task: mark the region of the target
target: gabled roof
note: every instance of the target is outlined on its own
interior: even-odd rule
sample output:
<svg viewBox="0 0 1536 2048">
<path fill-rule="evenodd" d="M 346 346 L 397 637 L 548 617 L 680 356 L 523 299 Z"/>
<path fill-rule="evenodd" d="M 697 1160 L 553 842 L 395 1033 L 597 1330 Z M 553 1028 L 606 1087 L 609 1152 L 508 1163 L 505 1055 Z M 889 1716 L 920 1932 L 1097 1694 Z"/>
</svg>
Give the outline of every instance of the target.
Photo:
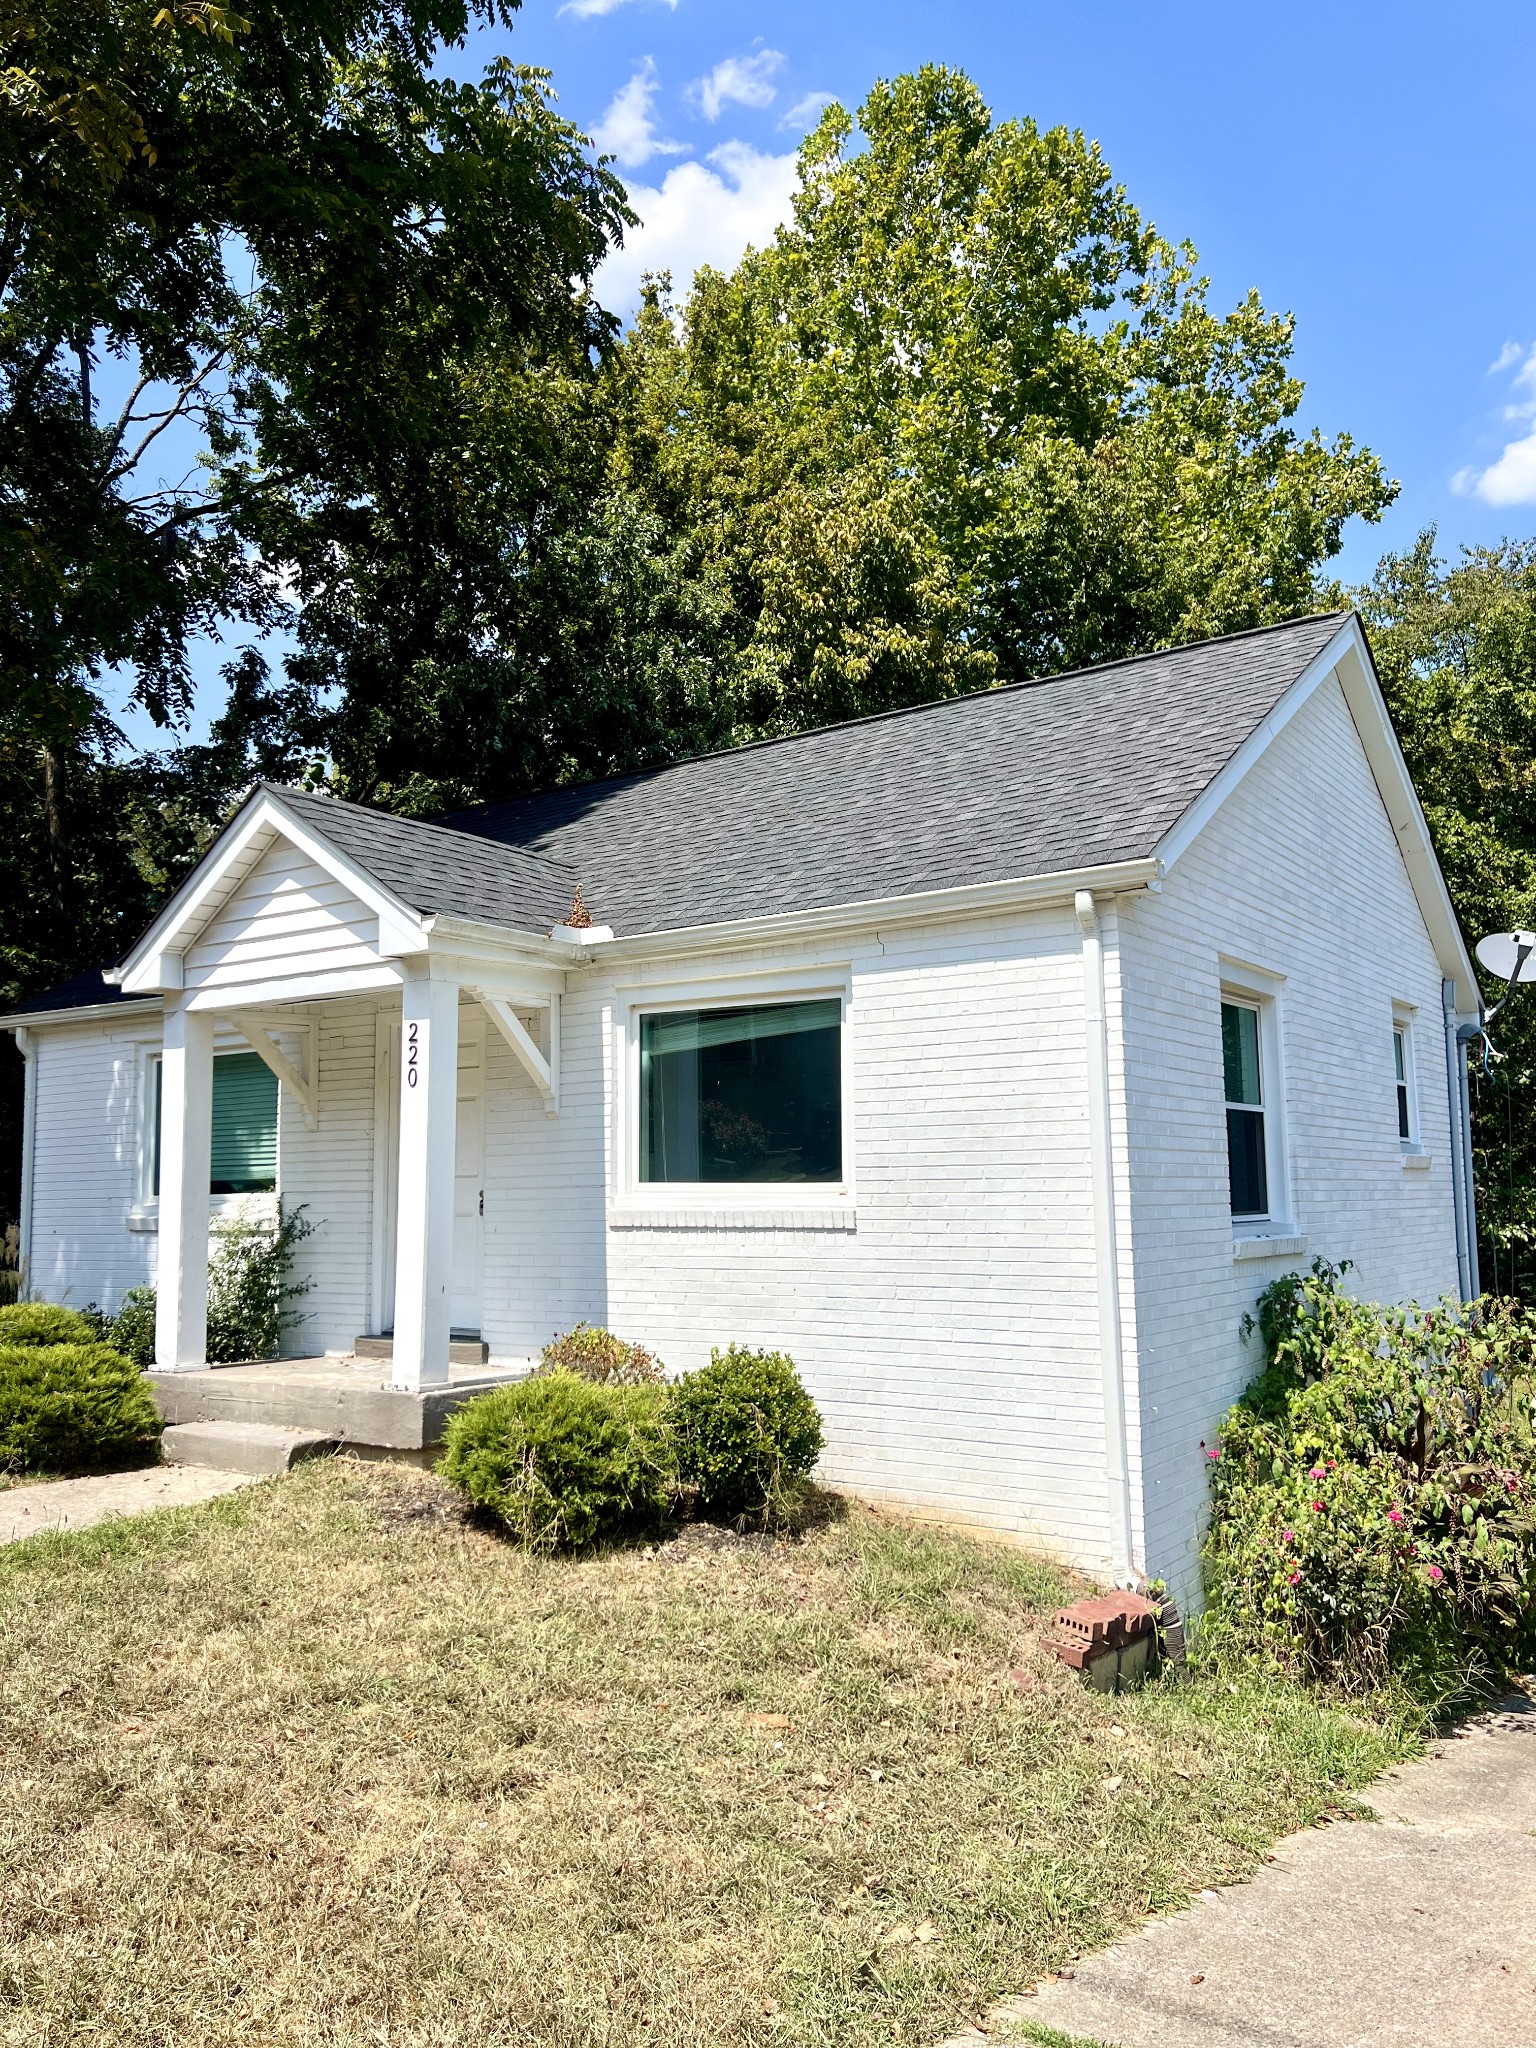
<svg viewBox="0 0 1536 2048">
<path fill-rule="evenodd" d="M 265 782 L 256 786 L 371 875 L 403 903 L 423 915 L 445 913 L 507 926 L 517 930 L 544 933 L 569 913 L 578 877 L 576 870 L 556 856 L 379 811 L 323 795 Z"/>
<path fill-rule="evenodd" d="M 1154 855 L 1167 834 L 1299 678 L 1351 621 L 1345 613 L 1315 617 L 696 758 L 638 775 L 469 810 L 441 820 L 444 827 L 556 860 L 579 876 L 591 914 L 621 937 L 1097 867 Z"/>
</svg>

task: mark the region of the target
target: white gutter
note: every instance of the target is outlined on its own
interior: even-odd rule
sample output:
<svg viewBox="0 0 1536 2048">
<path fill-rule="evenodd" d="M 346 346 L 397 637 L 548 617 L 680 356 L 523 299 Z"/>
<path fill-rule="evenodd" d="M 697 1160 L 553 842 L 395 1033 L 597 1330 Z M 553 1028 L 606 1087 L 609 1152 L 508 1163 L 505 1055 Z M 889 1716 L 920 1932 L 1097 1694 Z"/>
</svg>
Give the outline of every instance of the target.
<svg viewBox="0 0 1536 2048">
<path fill-rule="evenodd" d="M 826 906 L 632 935 L 590 944 L 588 951 L 595 961 L 706 952 L 733 946 L 755 946 L 778 938 L 787 942 L 831 936 L 875 926 L 921 924 L 970 915 L 988 915 L 1071 901 L 1079 891 L 1090 890 L 1099 896 L 1159 887 L 1164 863 L 1155 856 L 1093 867 Z"/>
<path fill-rule="evenodd" d="M 23 1294 L 27 1293 L 31 1254 L 37 1096 L 37 1049 L 26 1026 L 15 1028 L 16 1043 L 24 1058 L 24 1097 L 19 1226 L 19 1268 Z"/>
<path fill-rule="evenodd" d="M 157 993 L 152 996 L 97 1004 L 72 1006 L 46 1011 L 33 1010 L 0 1016 L 0 1028 L 18 1034 L 36 1025 L 97 1021 L 123 1016 L 136 1015 L 148 1010 L 158 1011 L 162 1006 L 162 997 Z"/>
<path fill-rule="evenodd" d="M 1084 889 L 1075 892 L 1074 907 L 1082 935 L 1098 1312 L 1107 1466 L 1112 1570 L 1116 1585 L 1127 1588 L 1135 1582 L 1133 1525 L 1124 1376 L 1124 1352 L 1119 1280 L 1115 1193 L 1115 1165 L 1110 1095 L 1110 1058 L 1106 1006 L 1103 931 L 1092 891 Z"/>
</svg>

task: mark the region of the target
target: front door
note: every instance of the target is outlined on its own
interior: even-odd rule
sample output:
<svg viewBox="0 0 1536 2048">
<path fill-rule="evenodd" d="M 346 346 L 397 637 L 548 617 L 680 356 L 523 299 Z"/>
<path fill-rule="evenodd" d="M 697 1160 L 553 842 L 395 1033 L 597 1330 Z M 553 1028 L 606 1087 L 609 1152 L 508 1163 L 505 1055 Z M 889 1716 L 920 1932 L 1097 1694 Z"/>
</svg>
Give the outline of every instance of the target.
<svg viewBox="0 0 1536 2048">
<path fill-rule="evenodd" d="M 485 1019 L 479 1004 L 461 1006 L 456 1123 L 455 1205 L 451 1323 L 454 1335 L 479 1336 L 481 1327 L 483 1250 Z M 381 1211 L 376 1221 L 375 1245 L 378 1262 L 379 1332 L 393 1333 L 397 1209 L 400 1027 L 396 1019 L 387 1034 L 386 1070 L 376 1097 L 380 1119 L 379 1156 L 384 1169 Z"/>
</svg>

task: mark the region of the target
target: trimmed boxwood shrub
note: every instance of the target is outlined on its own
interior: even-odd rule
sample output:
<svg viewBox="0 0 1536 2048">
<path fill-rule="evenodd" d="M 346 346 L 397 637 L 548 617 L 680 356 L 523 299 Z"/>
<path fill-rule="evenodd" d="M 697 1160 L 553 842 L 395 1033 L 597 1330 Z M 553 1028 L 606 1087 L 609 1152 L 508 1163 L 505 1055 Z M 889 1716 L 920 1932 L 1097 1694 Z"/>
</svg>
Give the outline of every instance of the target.
<svg viewBox="0 0 1536 2048">
<path fill-rule="evenodd" d="M 33 1345 L 91 1344 L 100 1341 L 100 1327 L 87 1313 L 44 1302 L 23 1302 L 0 1307 L 0 1346 Z"/>
<path fill-rule="evenodd" d="M 659 1385 L 665 1377 L 661 1362 L 641 1344 L 623 1340 L 607 1329 L 581 1322 L 565 1335 L 556 1336 L 544 1348 L 536 1375 L 565 1370 L 595 1382 L 628 1385 Z"/>
<path fill-rule="evenodd" d="M 732 1347 L 711 1352 L 711 1364 L 681 1378 L 673 1387 L 669 1415 L 680 1483 L 693 1492 L 700 1512 L 727 1518 L 773 1518 L 787 1504 L 818 1458 L 824 1440 L 819 1414 L 787 1354 Z"/>
<path fill-rule="evenodd" d="M 450 1419 L 440 1469 L 474 1504 L 494 1516 L 526 1548 L 543 1551 L 584 1548 L 600 1540 L 657 1526 L 674 1491 L 670 1440 L 665 1426 L 666 1388 L 597 1383 L 564 1369 L 539 1374 L 472 1399 Z"/>
<path fill-rule="evenodd" d="M 155 1438 L 162 1426 L 147 1383 L 134 1363 L 112 1347 L 101 1343 L 30 1344 L 0 1343 L 0 1469 L 61 1472 L 102 1462 Z"/>
<path fill-rule="evenodd" d="M 1514 1304 L 1484 1299 L 1465 1308 L 1448 1301 L 1429 1311 L 1354 1301 L 1343 1289 L 1340 1270 L 1318 1261 L 1309 1276 L 1289 1275 L 1269 1287 L 1258 1304 L 1266 1367 L 1223 1422 L 1209 1458 L 1213 1511 L 1203 1554 L 1208 1605 L 1200 1639 L 1211 1646 L 1258 1652 L 1296 1675 L 1359 1689 L 1396 1677 L 1422 1698 L 1445 1702 L 1474 1690 L 1536 1654 L 1536 1320 Z"/>
</svg>

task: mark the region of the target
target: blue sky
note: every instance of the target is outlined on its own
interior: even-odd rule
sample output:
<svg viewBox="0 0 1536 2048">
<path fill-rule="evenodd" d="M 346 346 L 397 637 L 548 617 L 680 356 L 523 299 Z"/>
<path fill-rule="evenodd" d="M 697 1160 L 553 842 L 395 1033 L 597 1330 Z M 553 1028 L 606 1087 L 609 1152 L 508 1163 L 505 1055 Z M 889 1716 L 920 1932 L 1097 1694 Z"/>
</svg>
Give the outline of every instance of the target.
<svg viewBox="0 0 1536 2048">
<path fill-rule="evenodd" d="M 997 114 L 1079 127 L 1099 142 L 1134 203 L 1170 237 L 1196 243 L 1219 305 L 1255 286 L 1267 305 L 1297 314 L 1296 366 L 1307 385 L 1306 423 L 1349 432 L 1378 451 L 1404 491 L 1386 522 L 1352 532 L 1342 567 L 1352 579 L 1432 522 L 1449 548 L 1536 532 L 1536 10 L 1529 5 L 1370 0 L 1291 0 L 1279 7 L 1020 4 L 916 5 L 907 0 L 775 0 L 527 0 L 510 33 L 478 34 L 466 55 L 471 66 L 499 51 L 551 69 L 562 112 L 617 152 L 645 226 L 605 279 L 609 302 L 622 311 L 641 268 L 671 266 L 679 281 L 697 260 L 729 261 L 781 219 L 792 186 L 794 142 L 824 95 L 855 107 L 872 80 L 934 60 L 968 70 Z"/>
<path fill-rule="evenodd" d="M 1099 143 L 1134 204 L 1170 238 L 1194 241 L 1220 307 L 1254 286 L 1268 306 L 1297 314 L 1296 370 L 1308 387 L 1302 424 L 1349 433 L 1378 452 L 1403 492 L 1379 527 L 1354 524 L 1338 567 L 1347 580 L 1364 580 L 1385 548 L 1407 546 L 1424 525 L 1438 526 L 1442 551 L 1536 533 L 1536 7 L 1457 0 L 1291 0 L 1283 7 L 1004 4 L 983 0 L 937 8 L 907 0 L 776 0 L 526 0 L 510 31 L 479 31 L 443 68 L 471 76 L 498 54 L 550 69 L 561 110 L 615 156 L 643 224 L 600 281 L 607 304 L 627 312 L 643 268 L 670 268 L 680 289 L 700 260 L 727 267 L 787 214 L 797 141 L 828 96 L 855 108 L 872 80 L 937 60 L 968 70 L 997 114 L 1080 127 Z M 201 691 L 199 730 L 217 691 Z M 225 649 L 198 662 L 211 677 Z"/>
</svg>

